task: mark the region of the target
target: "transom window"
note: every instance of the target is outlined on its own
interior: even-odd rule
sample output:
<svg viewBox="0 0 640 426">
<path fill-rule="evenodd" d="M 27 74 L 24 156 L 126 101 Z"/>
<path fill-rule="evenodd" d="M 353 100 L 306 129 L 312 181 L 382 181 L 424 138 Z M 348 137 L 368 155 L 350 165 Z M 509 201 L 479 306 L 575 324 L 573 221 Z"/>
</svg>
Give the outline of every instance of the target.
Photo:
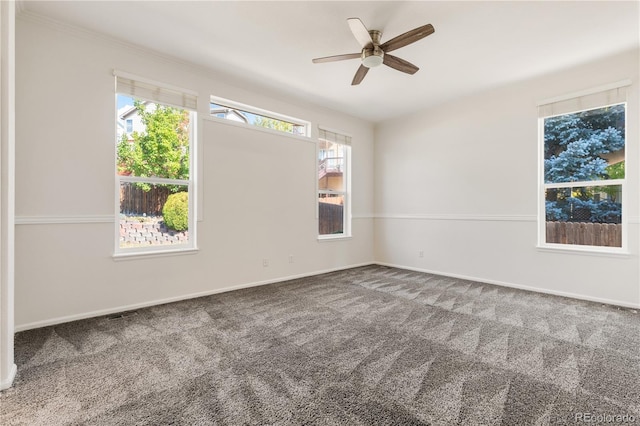
<svg viewBox="0 0 640 426">
<path fill-rule="evenodd" d="M 240 104 L 226 99 L 211 97 L 210 106 L 210 115 L 214 117 L 220 118 L 255 126 L 300 136 L 308 136 L 309 127 L 309 123 L 298 119 L 263 110 L 258 108 Z"/>
<path fill-rule="evenodd" d="M 541 197 L 541 241 L 543 245 L 623 248 L 625 240 L 624 216 L 626 108 L 624 88 L 616 88 L 541 106 L 540 118 L 541 124 L 543 177 Z"/>
</svg>

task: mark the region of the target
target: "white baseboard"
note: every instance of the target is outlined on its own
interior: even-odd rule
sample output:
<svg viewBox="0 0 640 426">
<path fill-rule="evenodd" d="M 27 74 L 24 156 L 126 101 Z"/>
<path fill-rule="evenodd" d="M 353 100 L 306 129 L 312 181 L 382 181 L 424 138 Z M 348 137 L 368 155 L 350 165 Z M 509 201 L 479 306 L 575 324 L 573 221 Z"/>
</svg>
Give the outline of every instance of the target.
<svg viewBox="0 0 640 426">
<path fill-rule="evenodd" d="M 489 279 L 450 273 L 394 264 L 382 262 L 374 262 L 378 265 L 391 267 L 449 277 L 490 284 L 540 293 L 541 293 L 581 300 L 600 303 L 634 309 L 640 309 L 640 303 L 632 303 L 609 299 L 593 297 L 575 293 L 559 291 L 541 288 Z"/>
<path fill-rule="evenodd" d="M 107 315 L 128 311 L 169 303 L 217 294 L 245 288 L 253 287 L 307 277 L 348 269 L 375 264 L 374 261 L 344 266 L 300 274 L 280 277 L 263 281 L 253 282 L 217 289 L 209 290 L 202 292 L 183 295 L 162 299 L 158 299 L 139 303 L 121 306 L 100 310 L 60 317 L 18 325 L 15 326 L 14 331 L 19 332 L 79 320 Z"/>
<path fill-rule="evenodd" d="M 14 381 L 15 377 L 17 373 L 17 368 L 16 364 L 12 364 L 11 371 L 10 369 L 9 374 L 7 378 L 0 381 L 0 391 L 7 389 L 11 387 Z"/>
</svg>

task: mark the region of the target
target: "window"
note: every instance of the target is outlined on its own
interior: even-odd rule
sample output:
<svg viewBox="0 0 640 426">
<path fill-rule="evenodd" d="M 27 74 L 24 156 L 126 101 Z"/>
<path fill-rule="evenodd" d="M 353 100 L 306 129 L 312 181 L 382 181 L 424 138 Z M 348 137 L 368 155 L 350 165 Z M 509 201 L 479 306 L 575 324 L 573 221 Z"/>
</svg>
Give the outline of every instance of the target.
<svg viewBox="0 0 640 426">
<path fill-rule="evenodd" d="M 545 104 L 540 107 L 540 118 L 542 146 L 542 181 L 540 223 L 540 241 L 547 246 L 571 246 L 621 248 L 625 247 L 624 211 L 626 116 L 626 92 L 623 86 Z"/>
<path fill-rule="evenodd" d="M 117 75 L 117 108 L 123 115 L 117 117 L 117 129 L 126 128 L 126 133 L 119 132 L 116 144 L 116 254 L 131 254 L 195 248 L 194 195 L 193 167 L 195 151 L 194 141 L 197 98 L 195 94 Z"/>
<path fill-rule="evenodd" d="M 349 175 L 350 160 L 349 156 L 350 152 L 351 137 L 323 129 L 319 129 L 318 151 L 318 204 L 319 236 L 325 238 L 350 236 Z"/>
<path fill-rule="evenodd" d="M 210 115 L 214 117 L 220 118 L 243 123 L 254 126 L 266 128 L 282 132 L 300 136 L 308 136 L 309 123 L 301 120 L 262 110 L 257 108 L 239 104 L 232 101 L 219 98 L 211 97 L 210 108 Z"/>
</svg>

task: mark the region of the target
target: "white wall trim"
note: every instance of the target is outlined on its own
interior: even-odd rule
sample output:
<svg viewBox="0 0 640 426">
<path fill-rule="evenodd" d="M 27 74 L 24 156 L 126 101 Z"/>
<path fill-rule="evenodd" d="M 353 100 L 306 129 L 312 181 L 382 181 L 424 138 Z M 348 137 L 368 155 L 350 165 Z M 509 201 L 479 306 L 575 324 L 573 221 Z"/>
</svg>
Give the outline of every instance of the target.
<svg viewBox="0 0 640 426">
<path fill-rule="evenodd" d="M 437 220 L 460 221 L 506 221 L 529 222 L 535 222 L 538 218 L 534 215 L 478 215 L 456 214 L 411 214 L 384 213 L 375 215 L 375 219 L 393 219 L 416 220 Z"/>
<path fill-rule="evenodd" d="M 351 218 L 354 219 L 371 219 L 375 218 L 375 215 L 372 213 L 365 213 L 361 214 L 352 214 Z"/>
<path fill-rule="evenodd" d="M 540 244 L 535 248 L 540 252 L 563 254 L 580 255 L 605 257 L 630 258 L 633 256 L 628 250 L 616 247 L 596 246 L 586 246 L 563 244 Z"/>
<path fill-rule="evenodd" d="M 12 385 L 14 380 L 17 373 L 17 368 L 16 364 L 12 364 L 8 377 L 4 380 L 0 382 L 0 391 L 10 388 Z"/>
<path fill-rule="evenodd" d="M 333 272 L 375 264 L 374 262 L 365 262 L 363 263 L 355 264 L 311 272 L 287 276 L 261 281 L 253 282 L 227 287 L 195 293 L 144 302 L 105 309 L 49 319 L 25 324 L 20 324 L 15 326 L 15 333 L 19 332 L 73 321 L 96 317 L 159 305 L 169 303 L 212 295 L 247 288 L 282 282 L 297 279 Z"/>
<path fill-rule="evenodd" d="M 75 224 L 98 223 L 114 223 L 114 215 L 74 215 L 72 216 L 22 216 L 16 217 L 15 222 L 16 225 L 32 225 L 55 224 Z"/>
<path fill-rule="evenodd" d="M 165 257 L 170 257 L 180 255 L 193 255 L 198 253 L 199 251 L 198 247 L 172 248 L 169 247 L 172 247 L 163 245 L 154 247 L 154 249 L 146 248 L 140 251 L 123 251 L 113 254 L 112 257 L 114 261 L 123 261 Z M 128 249 L 130 250 L 136 250 L 135 249 Z"/>
<path fill-rule="evenodd" d="M 587 296 L 575 293 L 558 291 L 507 282 L 458 274 L 449 273 L 445 272 L 407 266 L 383 262 L 374 262 L 378 265 L 391 267 L 432 274 L 442 276 L 461 279 L 495 285 L 540 293 L 599 303 L 635 309 L 640 309 L 640 301 L 633 303 L 610 299 Z"/>
<path fill-rule="evenodd" d="M 352 215 L 352 219 L 397 219 L 420 220 L 438 220 L 461 221 L 502 221 L 533 222 L 537 220 L 536 215 L 472 215 L 450 214 L 384 214 L 364 213 Z M 114 217 L 111 215 L 75 215 L 73 216 L 18 216 L 15 220 L 15 225 L 65 224 L 104 223 L 114 223 Z M 631 216 L 628 222 L 631 224 L 640 224 L 640 216 Z"/>
<path fill-rule="evenodd" d="M 15 52 L 16 48 L 15 39 L 15 21 L 16 3 L 12 1 L 1 1 L 0 6 L 0 165 L 0 179 L 2 183 L 0 191 L 0 389 L 10 386 L 15 376 L 14 336 L 15 312 L 15 162 L 15 61 Z"/>
<path fill-rule="evenodd" d="M 422 220 L 438 220 L 461 221 L 505 221 L 528 222 L 532 222 L 537 221 L 537 216 L 533 215 L 477 215 L 455 214 L 414 214 L 392 213 L 383 213 L 379 214 L 370 214 L 354 215 L 353 218 L 397 219 Z M 628 220 L 628 224 L 640 224 L 640 216 L 630 216 Z"/>
</svg>

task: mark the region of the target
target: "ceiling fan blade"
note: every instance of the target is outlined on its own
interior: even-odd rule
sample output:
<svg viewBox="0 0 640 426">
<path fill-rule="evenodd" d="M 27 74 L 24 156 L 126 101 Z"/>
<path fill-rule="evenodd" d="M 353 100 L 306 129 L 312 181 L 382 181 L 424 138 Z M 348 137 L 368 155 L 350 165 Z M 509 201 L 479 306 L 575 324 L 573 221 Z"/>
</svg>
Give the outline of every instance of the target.
<svg viewBox="0 0 640 426">
<path fill-rule="evenodd" d="M 383 63 L 388 66 L 397 70 L 411 75 L 416 73 L 419 69 L 418 67 L 405 60 L 389 54 L 385 54 L 383 59 Z"/>
<path fill-rule="evenodd" d="M 431 34 L 435 31 L 434 27 L 430 24 L 429 24 L 419 27 L 400 35 L 380 45 L 380 46 L 385 53 L 395 50 L 417 41 Z"/>
<path fill-rule="evenodd" d="M 355 75 L 351 84 L 352 85 L 359 85 L 366 75 L 369 69 L 370 68 L 363 66 L 365 65 L 360 65 Z"/>
<path fill-rule="evenodd" d="M 373 46 L 373 41 L 370 34 L 368 30 L 359 18 L 349 18 L 347 21 L 352 32 L 354 36 L 362 48 L 367 48 Z"/>
<path fill-rule="evenodd" d="M 352 59 L 360 58 L 361 57 L 361 53 L 353 53 L 351 54 L 344 54 L 331 56 L 312 59 L 313 64 L 314 63 L 320 63 L 338 61 Z"/>
</svg>

